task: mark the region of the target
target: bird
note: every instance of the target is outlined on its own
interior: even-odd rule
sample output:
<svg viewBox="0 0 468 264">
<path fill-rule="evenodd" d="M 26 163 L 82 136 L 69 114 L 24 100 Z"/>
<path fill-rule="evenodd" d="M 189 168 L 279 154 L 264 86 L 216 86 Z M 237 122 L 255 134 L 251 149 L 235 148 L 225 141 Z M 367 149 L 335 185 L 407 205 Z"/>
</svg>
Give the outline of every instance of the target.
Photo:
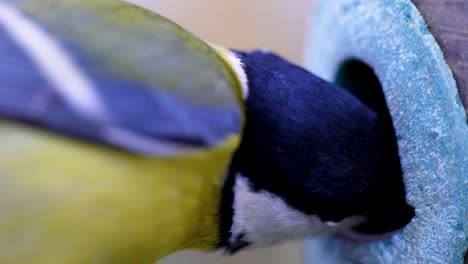
<svg viewBox="0 0 468 264">
<path fill-rule="evenodd" d="M 412 219 L 415 210 L 406 202 L 401 169 L 393 131 L 389 121 L 350 93 L 269 51 L 263 50 L 244 51 L 232 50 L 204 41 L 175 23 L 156 13 L 123 1 L 107 0 L 31 0 L 9 1 L 1 0 L 0 8 L 0 263 L 151 263 L 182 249 L 212 250 L 223 249 L 229 253 L 319 234 L 353 230 L 361 234 L 379 234 L 399 229 Z"/>
</svg>

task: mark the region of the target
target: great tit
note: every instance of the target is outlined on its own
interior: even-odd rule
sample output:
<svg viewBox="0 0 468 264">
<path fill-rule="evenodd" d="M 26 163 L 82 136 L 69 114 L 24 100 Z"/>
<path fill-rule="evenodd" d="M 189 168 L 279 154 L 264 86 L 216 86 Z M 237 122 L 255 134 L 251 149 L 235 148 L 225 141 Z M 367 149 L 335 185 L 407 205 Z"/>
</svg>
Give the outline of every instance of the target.
<svg viewBox="0 0 468 264">
<path fill-rule="evenodd" d="M 0 0 L 0 263 L 151 263 L 175 251 L 188 248 L 211 250 L 221 248 L 234 252 L 248 245 L 269 245 L 287 239 L 352 229 L 362 233 L 382 233 L 400 228 L 413 214 L 412 208 L 406 203 L 397 150 L 389 122 L 347 92 L 272 53 L 264 51 L 239 52 L 208 44 L 174 23 L 150 11 L 117 0 Z"/>
</svg>

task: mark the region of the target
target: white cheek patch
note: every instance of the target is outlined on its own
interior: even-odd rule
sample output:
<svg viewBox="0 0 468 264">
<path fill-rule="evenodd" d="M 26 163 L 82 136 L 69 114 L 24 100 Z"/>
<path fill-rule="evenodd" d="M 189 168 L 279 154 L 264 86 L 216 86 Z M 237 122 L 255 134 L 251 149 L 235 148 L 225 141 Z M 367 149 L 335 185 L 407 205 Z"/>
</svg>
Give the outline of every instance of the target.
<svg viewBox="0 0 468 264">
<path fill-rule="evenodd" d="M 251 188 L 251 184 L 247 178 L 237 173 L 234 187 L 233 218 L 233 224 L 231 228 L 232 235 L 228 242 L 235 245 L 237 237 L 241 236 L 245 241 L 253 244 L 253 246 L 264 246 L 274 244 L 281 241 L 296 238 L 302 238 L 307 236 L 339 231 L 346 229 L 361 222 L 365 219 L 359 216 L 347 218 L 338 223 L 328 222 L 324 223 L 316 216 L 307 215 L 300 211 L 293 208 L 278 196 L 264 190 L 256 192 Z"/>
</svg>

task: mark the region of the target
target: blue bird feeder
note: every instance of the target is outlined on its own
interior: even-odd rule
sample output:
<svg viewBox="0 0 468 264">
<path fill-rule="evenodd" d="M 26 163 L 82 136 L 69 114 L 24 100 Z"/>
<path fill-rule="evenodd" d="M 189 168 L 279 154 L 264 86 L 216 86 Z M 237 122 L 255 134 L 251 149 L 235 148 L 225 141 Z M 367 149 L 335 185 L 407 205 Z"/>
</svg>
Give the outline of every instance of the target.
<svg viewBox="0 0 468 264">
<path fill-rule="evenodd" d="M 468 109 L 468 22 L 468 1 L 386 0 L 318 0 L 315 8 L 306 51 L 306 64 L 310 70 L 325 79 L 339 83 L 346 88 L 353 78 L 361 80 L 378 79 L 378 88 L 382 90 L 394 125 L 403 171 L 408 203 L 415 208 L 415 217 L 402 231 L 386 240 L 369 243 L 351 241 L 338 235 L 309 239 L 305 245 L 305 262 L 326 264 L 341 263 L 462 263 L 467 247 L 468 221 L 468 129 L 466 113 L 463 104 Z M 358 97 L 365 93 L 354 90 Z"/>
</svg>

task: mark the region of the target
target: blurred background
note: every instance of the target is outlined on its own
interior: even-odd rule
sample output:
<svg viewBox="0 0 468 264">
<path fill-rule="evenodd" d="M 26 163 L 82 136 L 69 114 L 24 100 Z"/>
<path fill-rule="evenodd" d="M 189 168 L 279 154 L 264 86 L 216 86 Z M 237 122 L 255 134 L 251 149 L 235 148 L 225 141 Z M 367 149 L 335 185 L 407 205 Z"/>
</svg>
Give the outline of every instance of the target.
<svg viewBox="0 0 468 264">
<path fill-rule="evenodd" d="M 239 0 L 233 1 L 211 0 L 127 0 L 134 3 L 153 10 L 177 23 L 202 38 L 210 42 L 219 44 L 230 48 L 248 50 L 259 48 L 269 49 L 296 63 L 301 64 L 305 33 L 313 6 L 313 0 Z M 181 252 L 168 257 L 157 264 L 231 264 L 242 263 L 297 264 L 301 263 L 301 244 L 297 242 L 291 242 L 282 245 L 265 249 L 259 249 L 243 252 L 231 257 L 225 256 L 220 252 L 205 254 L 192 251 Z"/>
<path fill-rule="evenodd" d="M 209 0 L 126 0 L 153 10 L 177 23 L 205 40 L 231 48 L 242 49 L 266 48 L 276 52 L 297 63 L 301 63 L 304 40 L 304 35 L 313 6 L 314 0 L 241 0 L 231 1 Z"/>
</svg>

